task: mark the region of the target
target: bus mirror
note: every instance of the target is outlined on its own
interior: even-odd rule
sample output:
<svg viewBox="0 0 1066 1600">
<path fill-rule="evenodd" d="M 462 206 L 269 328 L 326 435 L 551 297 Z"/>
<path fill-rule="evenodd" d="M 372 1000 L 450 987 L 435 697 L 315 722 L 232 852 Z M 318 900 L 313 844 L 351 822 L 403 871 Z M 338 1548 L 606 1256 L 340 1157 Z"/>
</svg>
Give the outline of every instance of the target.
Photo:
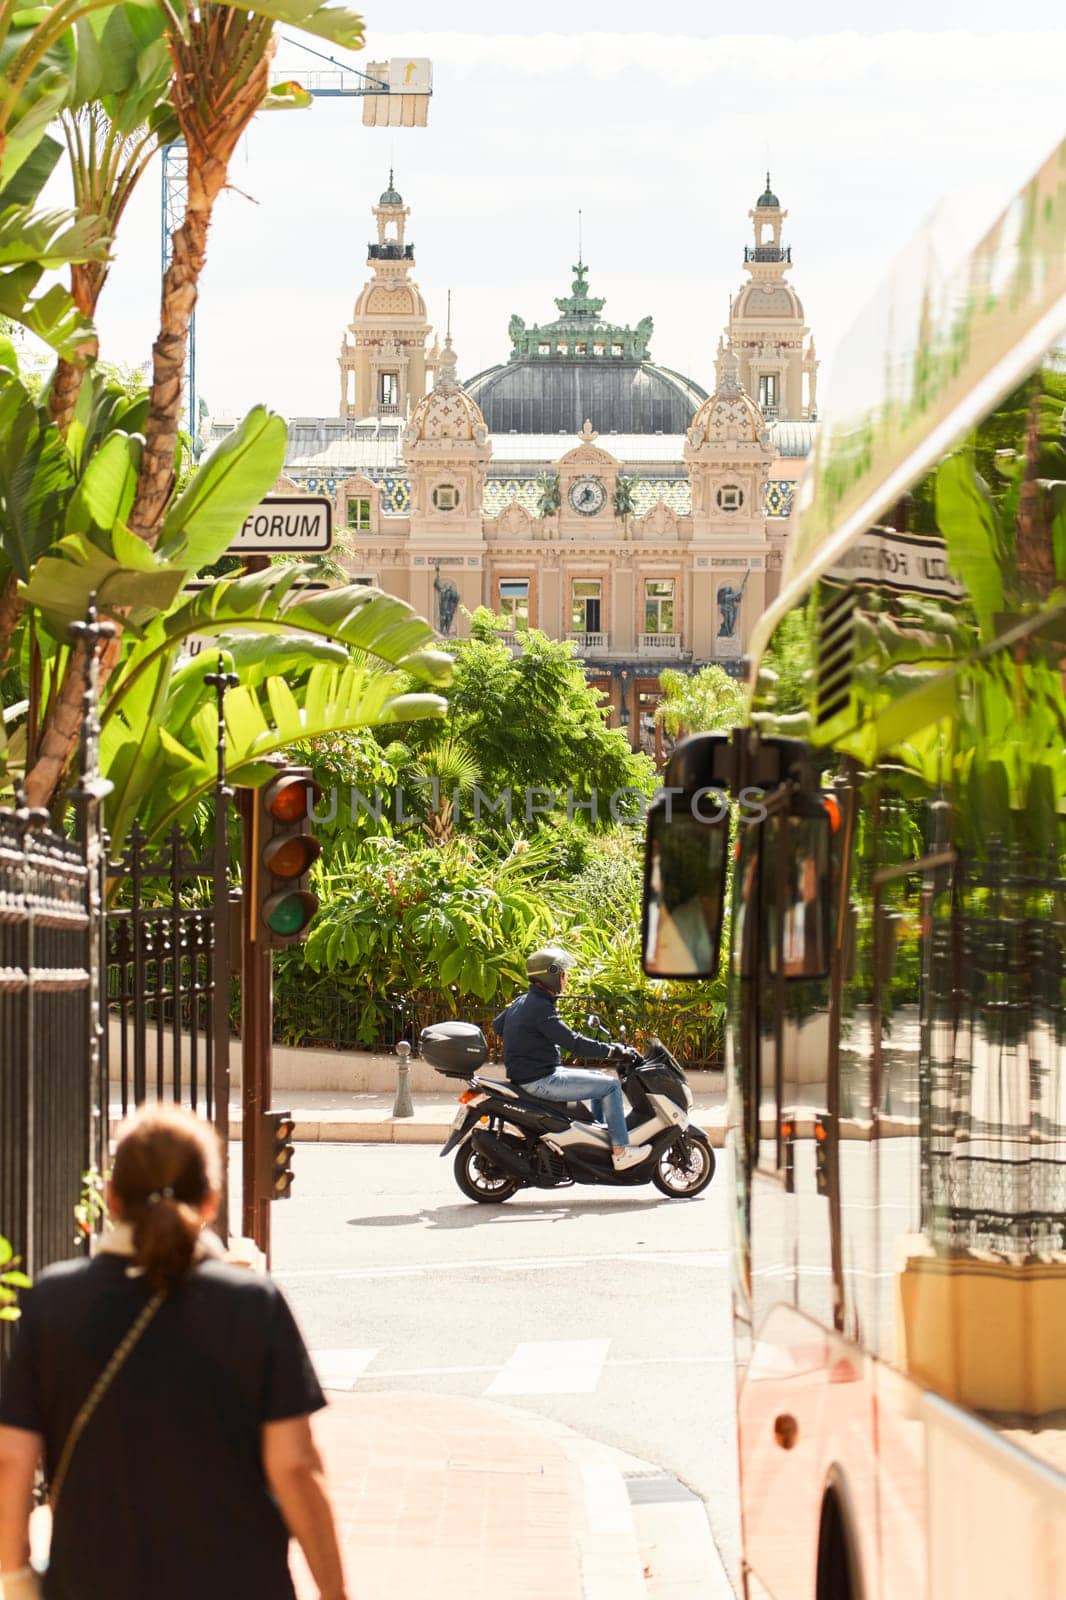
<svg viewBox="0 0 1066 1600">
<path fill-rule="evenodd" d="M 667 802 L 659 801 L 649 809 L 645 863 L 642 939 L 642 963 L 645 974 L 658 978 L 705 979 L 714 976 L 718 969 L 723 911 L 729 824 L 728 811 L 710 821 L 680 809 L 673 814 Z"/>
<path fill-rule="evenodd" d="M 829 876 L 831 823 L 826 812 L 820 808 L 815 814 L 790 816 L 783 820 L 786 831 L 786 856 L 783 876 L 768 906 L 769 922 L 767 946 L 770 972 L 776 975 L 778 958 L 777 915 L 778 902 L 783 906 L 784 922 L 781 950 L 781 959 L 786 980 L 825 978 L 829 972 Z"/>
</svg>

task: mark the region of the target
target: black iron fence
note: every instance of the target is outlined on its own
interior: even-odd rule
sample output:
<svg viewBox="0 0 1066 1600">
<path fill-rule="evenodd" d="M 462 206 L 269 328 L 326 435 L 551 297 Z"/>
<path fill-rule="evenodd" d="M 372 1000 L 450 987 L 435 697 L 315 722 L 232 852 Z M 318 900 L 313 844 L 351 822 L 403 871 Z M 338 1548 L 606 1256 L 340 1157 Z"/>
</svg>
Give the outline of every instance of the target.
<svg viewBox="0 0 1066 1600">
<path fill-rule="evenodd" d="M 23 810 L 0 813 L 0 1227 L 30 1272 L 70 1254 L 82 1176 L 90 1164 L 98 1125 L 94 1120 L 97 1098 L 93 972 L 94 885 L 82 842 L 63 837 L 42 825 L 44 814 Z"/>
</svg>

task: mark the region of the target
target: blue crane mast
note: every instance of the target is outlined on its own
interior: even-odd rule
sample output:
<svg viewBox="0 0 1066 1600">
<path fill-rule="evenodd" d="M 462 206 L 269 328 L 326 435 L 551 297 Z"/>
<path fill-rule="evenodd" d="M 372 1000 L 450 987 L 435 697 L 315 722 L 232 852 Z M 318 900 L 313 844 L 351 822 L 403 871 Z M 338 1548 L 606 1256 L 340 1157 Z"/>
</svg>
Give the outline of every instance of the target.
<svg viewBox="0 0 1066 1600">
<path fill-rule="evenodd" d="M 313 98 L 351 98 L 400 94 L 403 90 L 394 90 L 386 78 L 363 72 L 294 39 L 285 38 L 283 42 L 329 63 L 329 71 L 320 68 L 289 74 L 285 81 L 296 84 Z M 173 235 L 184 219 L 188 194 L 188 153 L 184 140 L 178 139 L 164 146 L 162 152 L 162 220 L 161 253 L 162 272 L 165 277 L 173 256 Z M 194 307 L 190 320 L 183 388 L 188 431 L 195 455 L 198 423 L 196 384 L 196 336 Z"/>
</svg>

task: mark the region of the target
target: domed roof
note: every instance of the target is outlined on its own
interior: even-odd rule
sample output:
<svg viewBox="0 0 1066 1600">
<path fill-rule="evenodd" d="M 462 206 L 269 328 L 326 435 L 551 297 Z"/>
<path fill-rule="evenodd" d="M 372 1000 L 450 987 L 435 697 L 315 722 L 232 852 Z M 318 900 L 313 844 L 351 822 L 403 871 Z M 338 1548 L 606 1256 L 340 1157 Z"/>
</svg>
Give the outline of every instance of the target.
<svg viewBox="0 0 1066 1600">
<path fill-rule="evenodd" d="M 757 404 L 740 386 L 738 379 L 738 361 L 730 346 L 722 357 L 722 376 L 714 394 L 706 400 L 696 413 L 687 435 L 689 444 L 696 449 L 704 443 L 713 444 L 731 442 L 769 446 L 769 433 L 765 417 Z"/>
<path fill-rule="evenodd" d="M 466 390 L 478 403 L 493 434 L 577 434 L 588 417 L 601 434 L 680 434 L 707 393 L 692 381 L 651 361 L 648 345 L 654 328 L 649 316 L 632 327 L 615 325 L 602 317 L 604 299 L 589 295 L 586 264 L 578 261 L 571 295 L 555 299 L 561 315 L 548 324 L 528 326 L 521 317 L 512 316 L 509 327 L 512 349 L 509 361 L 481 372 L 467 381 Z"/>
<path fill-rule="evenodd" d="M 762 281 L 756 280 L 743 287 L 734 303 L 733 318 L 791 318 L 803 321 L 804 309 L 798 295 L 791 285 L 782 280 Z"/>
<path fill-rule="evenodd" d="M 393 177 L 393 171 L 390 167 L 388 188 L 380 195 L 379 206 L 403 206 L 402 196 L 394 186 Z"/>
<path fill-rule="evenodd" d="M 691 380 L 646 360 L 638 362 L 609 357 L 589 359 L 548 359 L 518 360 L 486 370 L 467 381 L 466 392 L 478 402 L 490 431 L 495 434 L 577 434 L 586 418 L 591 418 L 600 434 L 681 434 L 707 393 Z"/>
<path fill-rule="evenodd" d="M 756 203 L 757 208 L 779 208 L 780 204 L 778 199 L 771 189 L 770 184 L 770 174 L 767 170 L 766 179 L 766 186 L 764 192 L 759 198 Z"/>
<path fill-rule="evenodd" d="M 440 355 L 435 387 L 420 400 L 414 410 L 404 436 L 405 443 L 446 441 L 483 444 L 487 441 L 487 428 L 480 407 L 459 384 L 456 377 L 456 356 L 449 334 Z"/>
</svg>

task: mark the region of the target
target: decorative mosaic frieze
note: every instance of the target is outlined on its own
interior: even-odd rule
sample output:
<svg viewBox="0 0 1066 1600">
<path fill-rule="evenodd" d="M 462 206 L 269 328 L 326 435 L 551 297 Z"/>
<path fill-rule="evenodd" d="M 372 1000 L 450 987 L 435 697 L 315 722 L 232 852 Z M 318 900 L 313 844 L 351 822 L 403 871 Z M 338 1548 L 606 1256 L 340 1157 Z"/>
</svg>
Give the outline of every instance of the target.
<svg viewBox="0 0 1066 1600">
<path fill-rule="evenodd" d="M 633 493 L 635 516 L 645 516 L 661 499 L 676 516 L 690 516 L 692 511 L 691 488 L 688 478 L 635 477 Z M 535 517 L 538 513 L 538 492 L 536 475 L 525 477 L 489 478 L 485 481 L 482 505 L 486 517 L 495 517 L 515 503 Z M 380 508 L 383 515 L 406 516 L 411 512 L 410 481 L 404 476 L 363 472 L 381 492 Z M 766 486 L 764 504 L 767 518 L 785 519 L 793 510 L 795 484 L 792 480 L 769 480 Z M 344 473 L 331 476 L 308 476 L 294 480 L 309 493 L 336 497 L 337 487 L 351 475 Z"/>
</svg>

